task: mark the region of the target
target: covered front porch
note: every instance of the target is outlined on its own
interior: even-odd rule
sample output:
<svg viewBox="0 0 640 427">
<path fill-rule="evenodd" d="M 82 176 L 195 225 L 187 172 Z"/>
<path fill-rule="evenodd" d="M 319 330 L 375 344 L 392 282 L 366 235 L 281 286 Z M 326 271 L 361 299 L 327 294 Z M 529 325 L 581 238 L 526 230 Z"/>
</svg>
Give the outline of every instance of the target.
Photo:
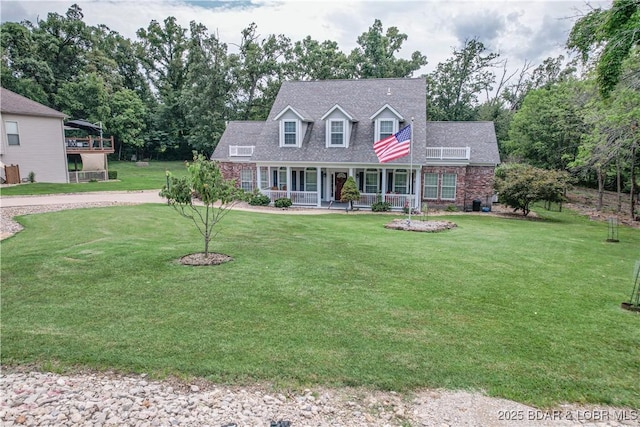
<svg viewBox="0 0 640 427">
<path fill-rule="evenodd" d="M 272 202 L 280 198 L 289 198 L 294 206 L 309 206 L 321 208 L 345 208 L 340 203 L 342 188 L 348 177 L 353 175 L 360 194 L 360 199 L 354 203 L 354 207 L 367 209 L 377 202 L 388 202 L 392 210 L 399 210 L 410 207 L 415 208 L 420 206 L 420 174 L 415 166 L 411 175 L 408 168 L 385 168 L 364 166 L 360 167 L 320 166 L 293 166 L 257 165 L 255 171 L 241 170 L 241 187 L 247 191 L 257 189 L 263 194 L 268 196 Z"/>
</svg>

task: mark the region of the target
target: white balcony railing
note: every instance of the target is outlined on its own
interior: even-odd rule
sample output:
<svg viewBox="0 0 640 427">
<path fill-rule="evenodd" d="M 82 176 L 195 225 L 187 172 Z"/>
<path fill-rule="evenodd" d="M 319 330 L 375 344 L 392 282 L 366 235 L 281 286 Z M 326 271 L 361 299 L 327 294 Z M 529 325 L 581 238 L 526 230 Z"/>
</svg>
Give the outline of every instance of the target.
<svg viewBox="0 0 640 427">
<path fill-rule="evenodd" d="M 428 160 L 470 160 L 470 147 L 428 147 L 426 152 Z"/>
<path fill-rule="evenodd" d="M 229 146 L 229 156 L 232 157 L 248 157 L 252 156 L 254 150 L 254 146 Z"/>
</svg>

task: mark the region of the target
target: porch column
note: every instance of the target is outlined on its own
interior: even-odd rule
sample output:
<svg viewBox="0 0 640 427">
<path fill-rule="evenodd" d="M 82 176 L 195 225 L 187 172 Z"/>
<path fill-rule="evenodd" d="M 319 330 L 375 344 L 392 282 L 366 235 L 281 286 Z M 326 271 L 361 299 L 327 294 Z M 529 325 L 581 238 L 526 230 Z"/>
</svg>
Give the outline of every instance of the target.
<svg viewBox="0 0 640 427">
<path fill-rule="evenodd" d="M 381 188 L 382 200 L 384 202 L 386 202 L 386 187 L 387 189 L 386 181 L 387 177 L 386 170 L 385 168 L 382 168 L 382 190 Z"/>
<path fill-rule="evenodd" d="M 354 177 L 355 180 L 354 171 L 352 167 L 350 167 L 349 170 L 348 176 Z"/>
<path fill-rule="evenodd" d="M 289 166 L 287 166 L 286 170 L 287 174 L 286 195 L 287 198 L 291 198 L 291 186 L 292 180 L 291 171 L 291 167 Z"/>
<path fill-rule="evenodd" d="M 421 209 L 421 166 L 420 168 L 416 170 L 416 177 L 414 191 L 415 195 L 414 198 L 415 202 L 415 206 L 417 209 Z"/>
<path fill-rule="evenodd" d="M 317 189 L 316 188 L 317 203 L 316 205 L 319 209 L 321 206 L 321 202 L 322 196 L 321 191 L 322 187 L 321 178 L 321 169 L 320 167 L 316 167 L 316 175 Z"/>
</svg>

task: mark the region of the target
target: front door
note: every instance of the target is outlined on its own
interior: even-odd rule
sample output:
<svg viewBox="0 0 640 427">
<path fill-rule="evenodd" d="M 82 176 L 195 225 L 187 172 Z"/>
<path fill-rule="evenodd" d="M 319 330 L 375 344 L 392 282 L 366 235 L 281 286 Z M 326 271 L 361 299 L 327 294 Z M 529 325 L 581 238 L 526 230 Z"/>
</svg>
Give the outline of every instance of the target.
<svg viewBox="0 0 640 427">
<path fill-rule="evenodd" d="M 347 174 L 343 172 L 338 172 L 335 176 L 335 195 L 334 199 L 339 202 L 341 198 L 341 192 L 344 184 L 347 178 Z"/>
</svg>

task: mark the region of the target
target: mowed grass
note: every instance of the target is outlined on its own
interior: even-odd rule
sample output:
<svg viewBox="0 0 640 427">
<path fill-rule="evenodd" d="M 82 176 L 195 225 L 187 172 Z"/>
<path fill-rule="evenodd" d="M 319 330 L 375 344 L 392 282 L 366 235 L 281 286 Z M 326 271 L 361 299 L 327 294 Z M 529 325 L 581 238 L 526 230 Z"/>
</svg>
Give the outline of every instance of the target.
<svg viewBox="0 0 640 427">
<path fill-rule="evenodd" d="M 459 226 L 453 230 L 436 234 L 395 231 L 382 227 L 392 217 L 372 214 L 278 215 L 233 211 L 222 222 L 212 250 L 233 256 L 234 261 L 214 267 L 186 267 L 176 261 L 180 256 L 202 250 L 201 240 L 191 223 L 162 204 L 55 212 L 21 217 L 25 230 L 2 243 L 2 360 L 5 365 L 34 363 L 63 370 L 85 367 L 164 375 L 199 376 L 218 382 L 241 384 L 269 381 L 278 387 L 329 386 L 361 386 L 402 391 L 426 388 L 481 390 L 490 394 L 546 408 L 563 402 L 596 403 L 640 408 L 640 315 L 620 309 L 620 303 L 629 299 L 634 262 L 640 255 L 640 230 L 620 227 L 618 243 L 607 243 L 607 226 L 569 213 L 545 213 L 546 221 L 511 220 L 479 215 L 450 216 Z"/>
<path fill-rule="evenodd" d="M 166 170 L 177 176 L 184 176 L 187 172 L 184 162 L 178 161 L 150 161 L 148 166 L 140 167 L 135 162 L 121 161 L 109 161 L 108 167 L 110 171 L 117 171 L 117 180 L 81 183 L 58 184 L 52 183 L 26 183 L 15 186 L 3 187 L 0 191 L 1 196 L 18 195 L 28 195 L 51 194 L 105 191 L 128 191 L 160 189 L 166 182 Z M 36 174 L 36 182 L 38 177 Z"/>
</svg>

